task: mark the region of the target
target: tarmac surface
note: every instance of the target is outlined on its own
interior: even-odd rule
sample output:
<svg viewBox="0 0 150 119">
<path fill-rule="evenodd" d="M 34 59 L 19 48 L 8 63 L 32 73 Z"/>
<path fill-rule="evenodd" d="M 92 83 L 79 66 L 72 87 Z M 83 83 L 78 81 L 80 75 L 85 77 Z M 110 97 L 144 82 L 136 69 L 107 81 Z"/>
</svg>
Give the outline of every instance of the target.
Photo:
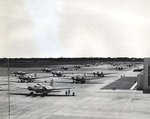
<svg viewBox="0 0 150 119">
<path fill-rule="evenodd" d="M 1 69 L 0 84 L 0 119 L 78 119 L 137 119 L 150 119 L 150 94 L 145 94 L 141 91 L 131 90 L 130 89 L 134 83 L 133 82 L 132 77 L 136 77 L 139 72 L 133 72 L 133 67 L 126 70 L 118 71 L 112 70 L 108 70 L 106 65 L 102 66 L 83 67 L 79 70 L 75 71 L 68 71 L 71 72 L 64 77 L 54 77 L 50 74 L 41 72 L 39 68 L 28 68 L 24 69 L 16 68 L 11 68 L 10 71 L 11 72 L 10 77 L 10 95 L 8 95 L 8 79 L 6 75 L 7 69 Z M 51 79 L 55 80 L 54 81 L 54 87 L 68 87 L 72 88 L 71 93 L 75 92 L 75 96 L 69 95 L 71 96 L 66 96 L 65 93 L 66 89 L 59 92 L 54 92 L 50 93 L 46 96 L 37 95 L 31 96 L 29 95 L 29 91 L 25 88 L 29 85 L 33 85 L 37 83 L 18 83 L 17 81 L 18 79 L 11 73 L 18 70 L 29 72 L 28 71 L 32 74 L 36 71 L 38 76 L 42 78 L 37 79 L 37 82 L 45 82 L 48 86 Z M 105 73 L 111 73 L 105 77 L 87 81 L 85 84 L 75 84 L 67 78 L 76 74 L 80 74 L 92 72 L 97 70 L 101 70 Z M 118 85 L 120 87 L 124 87 L 123 90 L 116 87 L 116 90 L 108 89 L 101 89 L 109 85 L 111 88 L 113 83 Z M 121 74 L 123 77 L 125 74 L 125 77 L 121 78 Z M 123 82 L 129 82 L 127 83 L 121 83 Z M 10 100 L 10 106 L 9 102 Z"/>
</svg>

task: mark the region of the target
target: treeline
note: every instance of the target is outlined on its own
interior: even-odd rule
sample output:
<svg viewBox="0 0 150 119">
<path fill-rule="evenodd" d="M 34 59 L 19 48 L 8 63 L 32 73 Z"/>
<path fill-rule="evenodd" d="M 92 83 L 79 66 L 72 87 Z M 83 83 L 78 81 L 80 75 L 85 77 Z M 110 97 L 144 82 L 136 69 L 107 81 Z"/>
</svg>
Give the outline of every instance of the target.
<svg viewBox="0 0 150 119">
<path fill-rule="evenodd" d="M 113 58 L 109 57 L 105 58 L 93 57 L 86 58 L 88 57 L 74 58 L 66 58 L 60 57 L 62 58 L 9 58 L 9 62 L 10 66 L 15 67 L 15 66 L 18 67 L 35 67 L 52 65 L 56 65 L 73 64 L 85 64 L 90 63 L 107 62 L 115 62 L 113 61 L 122 62 L 143 62 L 143 59 L 141 58 L 135 58 L 121 57 Z M 0 58 L 0 66 L 1 66 L 8 62 L 8 58 Z"/>
</svg>

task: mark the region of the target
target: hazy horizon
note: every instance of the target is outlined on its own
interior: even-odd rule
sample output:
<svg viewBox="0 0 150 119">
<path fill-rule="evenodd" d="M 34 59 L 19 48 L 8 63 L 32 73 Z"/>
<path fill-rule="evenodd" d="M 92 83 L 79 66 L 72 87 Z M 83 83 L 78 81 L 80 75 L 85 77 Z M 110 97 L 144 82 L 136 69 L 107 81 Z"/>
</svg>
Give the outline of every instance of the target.
<svg viewBox="0 0 150 119">
<path fill-rule="evenodd" d="M 15 58 L 13 59 L 17 58 L 15 59 L 24 58 L 30 58 L 28 59 L 33 58 L 40 58 L 38 59 L 43 58 L 43 59 L 46 58 L 127 58 L 132 59 L 133 58 L 140 59 L 149 58 L 147 57 L 0 57 L 0 59 L 6 58 L 7 59 L 11 58 L 9 59 L 13 58 L 11 59 Z"/>
</svg>

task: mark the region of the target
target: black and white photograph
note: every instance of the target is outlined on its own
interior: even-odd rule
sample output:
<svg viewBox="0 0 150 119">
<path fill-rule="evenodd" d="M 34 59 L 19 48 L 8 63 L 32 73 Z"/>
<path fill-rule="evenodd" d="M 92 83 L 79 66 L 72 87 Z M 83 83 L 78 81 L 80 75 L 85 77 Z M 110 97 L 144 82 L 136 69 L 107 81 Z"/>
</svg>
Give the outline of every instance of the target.
<svg viewBox="0 0 150 119">
<path fill-rule="evenodd" d="M 0 0 L 0 119 L 150 119 L 150 45 L 150 0 Z"/>
</svg>

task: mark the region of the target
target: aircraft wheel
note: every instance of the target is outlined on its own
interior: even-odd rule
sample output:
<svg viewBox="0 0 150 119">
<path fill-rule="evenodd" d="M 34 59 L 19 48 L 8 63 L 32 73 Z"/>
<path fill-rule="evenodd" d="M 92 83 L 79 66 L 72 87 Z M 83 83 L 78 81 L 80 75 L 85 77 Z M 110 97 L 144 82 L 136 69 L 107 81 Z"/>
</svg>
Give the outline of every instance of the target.
<svg viewBox="0 0 150 119">
<path fill-rule="evenodd" d="M 47 94 L 48 93 L 44 93 L 43 96 L 46 96 Z"/>
<path fill-rule="evenodd" d="M 116 90 L 116 87 L 112 87 L 113 90 Z"/>
<path fill-rule="evenodd" d="M 30 92 L 30 95 L 34 95 L 34 92 Z"/>
</svg>

